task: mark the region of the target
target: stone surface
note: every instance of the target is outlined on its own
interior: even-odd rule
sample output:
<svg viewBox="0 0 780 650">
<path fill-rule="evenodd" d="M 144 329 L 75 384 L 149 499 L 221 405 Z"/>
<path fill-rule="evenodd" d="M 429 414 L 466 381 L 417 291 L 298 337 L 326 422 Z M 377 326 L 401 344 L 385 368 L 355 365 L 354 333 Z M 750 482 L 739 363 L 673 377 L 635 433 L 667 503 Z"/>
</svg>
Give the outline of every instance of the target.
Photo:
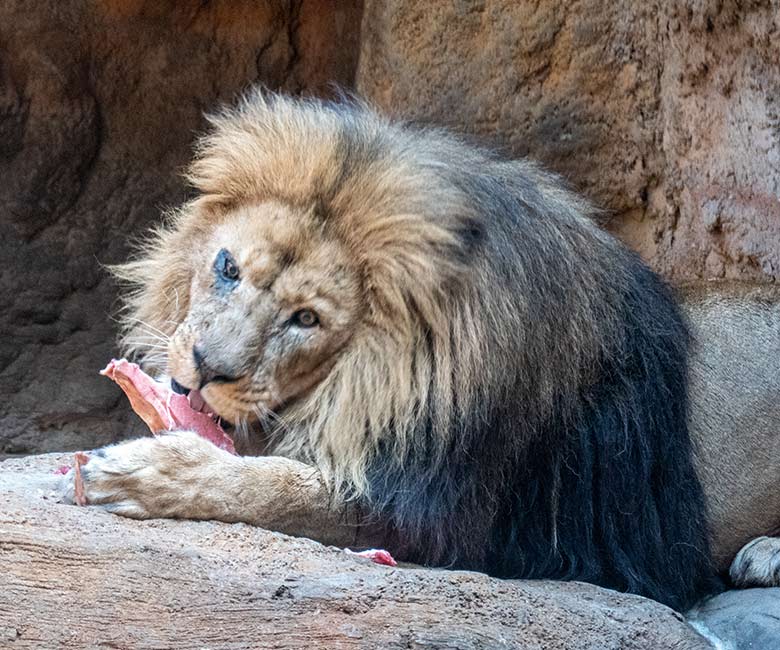
<svg viewBox="0 0 780 650">
<path fill-rule="evenodd" d="M 240 524 L 155 520 L 146 522 L 125 519 L 94 509 L 59 504 L 54 497 L 57 478 L 51 469 L 68 458 L 51 455 L 4 461 L 0 466 L 0 637 L 2 648 L 205 648 L 210 650 L 240 648 L 419 648 L 577 650 L 699 650 L 710 646 L 670 609 L 648 600 L 579 583 L 498 581 L 477 573 L 383 567 L 308 540 L 291 538 Z"/>
<path fill-rule="evenodd" d="M 780 587 L 769 589 L 750 589 L 726 592 L 709 600 L 690 613 L 690 623 L 709 638 L 718 640 L 724 650 L 777 650 L 780 646 Z"/>
<path fill-rule="evenodd" d="M 257 82 L 292 92 L 323 92 L 332 80 L 348 86 L 354 77 L 361 8 L 358 0 L 347 0 L 327 9 L 317 0 L 290 2 L 116 0 L 91 4 L 75 0 L 43 0 L 33 5 L 23 0 L 5 0 L 0 8 L 0 318 L 0 453 L 87 448 L 143 431 L 117 388 L 96 373 L 115 352 L 115 330 L 111 317 L 116 308 L 116 289 L 102 266 L 126 259 L 129 239 L 141 235 L 160 215 L 161 210 L 182 200 L 187 190 L 178 175 L 189 159 L 195 134 L 204 128 L 203 112 L 233 99 L 245 86 Z"/>
<path fill-rule="evenodd" d="M 410 0 L 366 0 L 357 88 L 391 113 L 450 125 L 467 134 L 505 145 L 507 152 L 540 159 L 608 211 L 604 221 L 672 280 L 721 277 L 775 281 L 780 277 L 780 2 L 769 0 L 746 3 L 729 0 L 625 1 L 584 0 L 529 1 L 475 0 L 421 3 Z"/>
</svg>

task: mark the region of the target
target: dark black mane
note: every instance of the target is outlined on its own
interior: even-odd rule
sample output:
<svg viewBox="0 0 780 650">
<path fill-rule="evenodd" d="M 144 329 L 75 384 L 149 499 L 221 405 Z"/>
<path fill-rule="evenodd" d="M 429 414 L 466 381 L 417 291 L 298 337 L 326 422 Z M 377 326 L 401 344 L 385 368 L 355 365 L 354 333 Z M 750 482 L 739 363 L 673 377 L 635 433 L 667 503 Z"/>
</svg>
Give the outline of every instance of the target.
<svg viewBox="0 0 780 650">
<path fill-rule="evenodd" d="M 474 274 L 486 295 L 481 309 L 495 321 L 508 320 L 524 332 L 490 333 L 484 383 L 454 423 L 445 462 L 436 461 L 435 403 L 419 420 L 415 448 L 400 465 L 389 450 L 378 454 L 369 470 L 372 509 L 383 513 L 396 531 L 407 559 L 425 564 L 482 570 L 499 577 L 573 579 L 644 595 L 683 611 L 714 587 L 703 493 L 695 471 L 687 425 L 687 367 L 689 332 L 670 290 L 638 257 L 591 224 L 575 217 L 573 203 L 549 206 L 542 184 L 554 182 L 533 167 L 508 169 L 516 174 L 508 181 L 506 163 L 489 162 L 484 175 L 465 172 L 457 181 L 475 197 L 475 211 L 484 213 L 486 261 L 476 256 Z M 497 310 L 487 293 L 509 285 L 517 296 L 517 314 Z M 460 318 L 458 288 L 451 287 L 454 320 Z M 453 339 L 453 356 L 462 355 Z"/>
</svg>

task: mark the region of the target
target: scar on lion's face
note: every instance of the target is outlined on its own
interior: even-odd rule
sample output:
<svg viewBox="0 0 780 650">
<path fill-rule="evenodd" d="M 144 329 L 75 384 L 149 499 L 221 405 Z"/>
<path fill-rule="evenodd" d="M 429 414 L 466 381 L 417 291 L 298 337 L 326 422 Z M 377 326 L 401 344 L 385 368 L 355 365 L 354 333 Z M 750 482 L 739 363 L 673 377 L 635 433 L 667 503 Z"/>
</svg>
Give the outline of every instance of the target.
<svg viewBox="0 0 780 650">
<path fill-rule="evenodd" d="M 330 371 L 340 351 L 352 335 L 364 310 L 359 272 L 335 234 L 330 232 L 320 216 L 273 202 L 228 209 L 214 227 L 203 234 L 191 257 L 193 277 L 188 313 L 171 338 L 168 348 L 168 372 L 185 388 L 198 388 L 215 412 L 231 422 L 250 421 L 263 417 L 263 411 L 275 411 L 313 388 Z"/>
</svg>

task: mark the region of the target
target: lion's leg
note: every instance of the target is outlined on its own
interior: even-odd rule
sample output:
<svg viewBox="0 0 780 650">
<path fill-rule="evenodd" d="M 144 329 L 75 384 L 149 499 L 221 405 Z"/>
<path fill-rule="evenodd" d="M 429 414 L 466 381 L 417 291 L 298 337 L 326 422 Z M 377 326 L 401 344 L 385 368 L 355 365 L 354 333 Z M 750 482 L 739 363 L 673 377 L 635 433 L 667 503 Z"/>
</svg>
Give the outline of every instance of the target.
<svg viewBox="0 0 780 650">
<path fill-rule="evenodd" d="M 736 587 L 763 587 L 780 586 L 780 537 L 760 537 L 753 540 L 743 547 L 736 556 L 730 568 L 730 576 Z"/>
<path fill-rule="evenodd" d="M 191 432 L 177 432 L 154 438 L 142 438 L 90 452 L 90 461 L 81 468 L 85 495 L 88 503 L 121 515 L 137 518 L 176 518 L 246 523 L 339 546 L 370 545 L 378 540 L 358 538 L 358 514 L 355 505 L 334 502 L 323 478 L 316 468 L 283 457 L 238 457 L 223 451 Z M 74 477 L 71 471 L 64 479 L 64 493 L 66 501 L 73 502 Z"/>
</svg>

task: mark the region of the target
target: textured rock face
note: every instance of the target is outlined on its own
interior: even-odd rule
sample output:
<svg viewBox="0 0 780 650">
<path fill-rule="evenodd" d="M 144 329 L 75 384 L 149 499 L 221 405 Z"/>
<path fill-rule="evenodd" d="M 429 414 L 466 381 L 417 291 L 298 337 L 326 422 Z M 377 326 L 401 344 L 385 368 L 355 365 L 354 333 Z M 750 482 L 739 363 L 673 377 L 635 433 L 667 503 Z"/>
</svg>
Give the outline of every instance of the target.
<svg viewBox="0 0 780 650">
<path fill-rule="evenodd" d="M 372 648 L 391 649 L 426 648 L 562 650 L 569 647 L 581 650 L 704 650 L 710 646 L 670 609 L 648 600 L 579 583 L 497 581 L 475 573 L 382 567 L 307 540 L 291 538 L 240 524 L 127 520 L 96 509 L 57 504 L 52 494 L 57 478 L 50 471 L 60 461 L 50 456 L 0 462 L 0 576 L 0 645 L 4 648 L 207 648 L 214 650 L 249 648 Z"/>
<path fill-rule="evenodd" d="M 724 277 L 774 282 L 780 274 L 780 10 L 776 0 L 741 3 L 717 0 L 662 2 L 451 0 L 426 4 L 404 0 L 283 1 L 117 0 L 91 4 L 77 0 L 7 1 L 0 3 L 0 385 L 0 453 L 86 448 L 141 432 L 117 390 L 96 373 L 115 352 L 113 323 L 116 289 L 101 266 L 127 258 L 129 237 L 138 235 L 187 194 L 180 177 L 206 112 L 255 81 L 291 92 L 327 93 L 330 81 L 359 90 L 390 113 L 449 125 L 520 155 L 531 155 L 559 172 L 607 212 L 604 221 L 672 280 Z"/>
<path fill-rule="evenodd" d="M 535 157 L 556 170 L 608 212 L 607 223 L 667 276 L 676 280 L 721 277 L 775 281 L 780 277 L 780 9 L 775 1 L 743 3 L 700 0 L 669 2 L 605 2 L 601 0 L 534 2 L 529 0 L 420 3 L 409 0 L 366 0 L 357 88 L 391 112 L 451 125 L 467 133 L 505 144 L 511 153 Z"/>
<path fill-rule="evenodd" d="M 720 647 L 735 650 L 773 649 L 780 646 L 780 588 L 734 590 L 726 592 L 706 601 L 689 613 L 689 620 L 692 625 L 709 639 L 721 641 Z"/>
<path fill-rule="evenodd" d="M 125 259 L 129 236 L 139 235 L 158 217 L 162 208 L 182 200 L 186 190 L 178 175 L 190 157 L 193 138 L 204 125 L 203 112 L 235 97 L 247 84 L 258 82 L 293 92 L 322 91 L 330 80 L 349 86 L 354 75 L 360 19 L 360 3 L 349 0 L 325 11 L 320 2 L 164 2 L 138 0 L 91 3 L 57 0 L 35 3 L 11 0 L 0 3 L 0 330 L 0 453 L 47 449 L 87 448 L 142 431 L 115 387 L 96 373 L 115 352 L 115 334 L 110 315 L 115 308 L 116 289 L 101 266 Z"/>
<path fill-rule="evenodd" d="M 327 94 L 330 82 L 357 89 L 389 113 L 448 125 L 518 155 L 530 155 L 556 170 L 606 211 L 604 222 L 672 280 L 727 278 L 776 282 L 780 276 L 780 9 L 776 1 L 682 0 L 671 2 L 451 0 L 425 4 L 408 0 L 274 0 L 107 0 L 95 4 L 75 0 L 3 0 L 0 14 L 0 454 L 93 447 L 145 432 L 116 387 L 96 373 L 115 352 L 115 287 L 102 266 L 127 258 L 129 237 L 138 235 L 188 193 L 180 177 L 206 112 L 254 82 L 290 92 Z M 241 526 L 185 522 L 135 522 L 42 500 L 53 485 L 49 457 L 0 463 L 0 647 L 88 646 L 185 647 L 193 637 L 214 647 L 345 647 L 700 648 L 704 642 L 671 611 L 647 600 L 577 584 L 499 582 L 474 574 L 411 570 L 388 571 L 315 544 Z M 772 611 L 778 591 L 721 596 L 697 613 L 697 622 L 727 639 L 764 648 L 775 629 L 757 617 L 740 630 L 732 626 L 748 612 Z"/>
</svg>

